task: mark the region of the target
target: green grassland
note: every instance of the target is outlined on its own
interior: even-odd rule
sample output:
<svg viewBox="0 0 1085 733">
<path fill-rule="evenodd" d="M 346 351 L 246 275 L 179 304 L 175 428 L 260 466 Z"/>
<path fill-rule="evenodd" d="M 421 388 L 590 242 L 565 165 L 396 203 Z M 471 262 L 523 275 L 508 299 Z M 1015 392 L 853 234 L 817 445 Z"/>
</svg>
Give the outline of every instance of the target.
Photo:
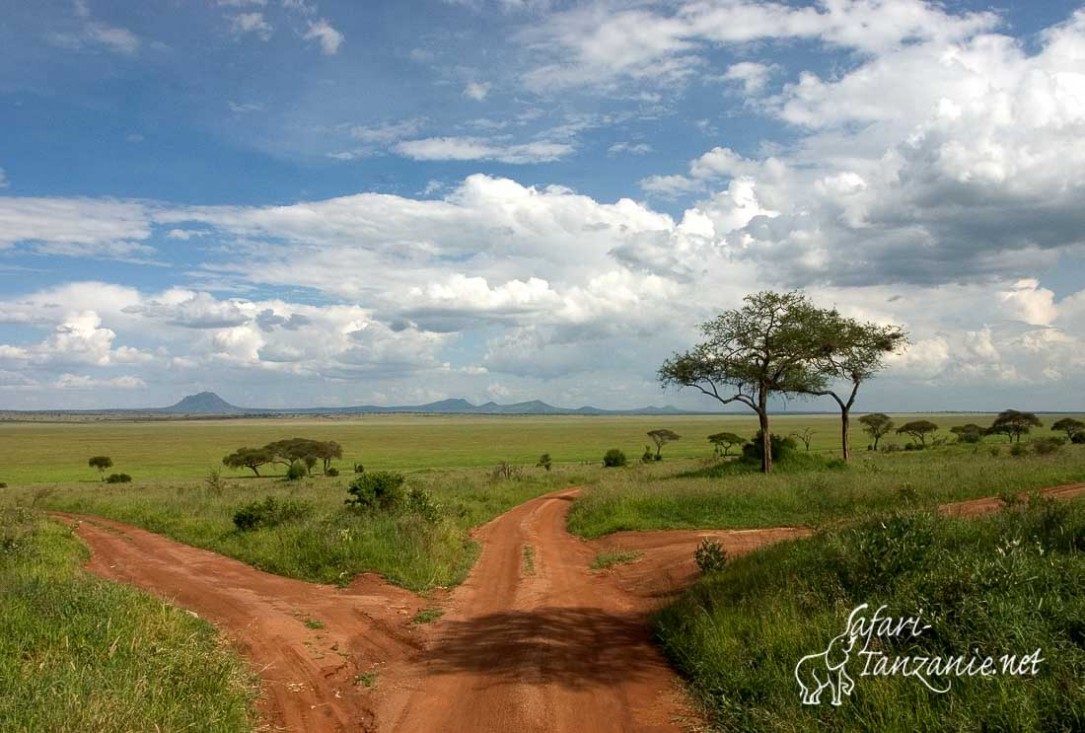
<svg viewBox="0 0 1085 733">
<path fill-rule="evenodd" d="M 410 470 L 444 468 L 489 467 L 502 460 L 532 466 L 544 451 L 557 463 L 599 462 L 607 448 L 620 448 L 635 462 L 650 442 L 646 432 L 660 427 L 675 430 L 683 439 L 664 446 L 664 458 L 691 458 L 711 456 L 707 435 L 725 430 L 751 436 L 758 426 L 752 413 L 687 416 L 371 416 L 344 418 L 309 418 L 145 421 L 141 422 L 0 422 L 0 443 L 5 449 L 5 460 L 0 469 L 0 482 L 15 485 L 95 481 L 99 476 L 86 462 L 93 455 L 111 456 L 115 471 L 129 473 L 136 481 L 201 478 L 227 454 L 243 446 L 257 447 L 276 440 L 297 437 L 337 441 L 345 448 L 340 468 L 360 461 L 369 469 Z M 808 427 L 814 432 L 811 451 L 832 451 L 838 448 L 839 417 L 832 415 L 774 415 L 771 429 L 782 436 Z M 897 415 L 897 423 L 927 417 L 944 429 L 969 422 L 989 425 L 992 415 L 946 415 Z M 860 453 L 868 441 L 853 419 L 853 448 Z M 902 436 L 891 435 L 882 441 L 905 443 Z"/>
<path fill-rule="evenodd" d="M 93 731 L 104 733 L 159 730 L 222 733 L 253 730 L 250 704 L 256 688 L 241 660 L 220 640 L 212 626 L 132 588 L 95 579 L 79 569 L 87 551 L 68 529 L 26 510 L 0 508 L 0 729 L 6 732 Z"/>
<path fill-rule="evenodd" d="M 982 519 L 950 519 L 930 513 L 898 513 L 823 533 L 806 540 L 783 543 L 740 558 L 702 580 L 655 618 L 656 633 L 666 653 L 688 679 L 712 720 L 712 730 L 794 732 L 807 731 L 1047 731 L 1068 733 L 1085 729 L 1085 501 L 1058 502 L 1041 500 Z M 895 618 L 919 615 L 931 628 L 918 636 L 875 637 L 870 649 L 890 657 L 1026 655 L 1041 651 L 1037 675 L 954 676 L 933 678 L 937 686 L 953 685 L 947 694 L 935 694 L 914 677 L 862 675 L 866 658 L 856 653 L 846 667 L 855 684 L 852 695 L 833 707 L 828 689 L 817 706 L 802 706 L 794 669 L 802 657 L 824 651 L 832 638 L 842 633 L 850 611 L 864 602 Z"/>
</svg>

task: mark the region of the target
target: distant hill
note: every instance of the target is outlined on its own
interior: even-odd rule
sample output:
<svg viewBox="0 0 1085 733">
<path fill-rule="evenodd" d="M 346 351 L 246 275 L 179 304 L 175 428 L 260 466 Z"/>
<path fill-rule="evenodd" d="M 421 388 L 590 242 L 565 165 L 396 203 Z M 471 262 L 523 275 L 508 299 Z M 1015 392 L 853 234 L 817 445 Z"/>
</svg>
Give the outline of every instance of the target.
<svg viewBox="0 0 1085 733">
<path fill-rule="evenodd" d="M 211 415 L 233 415 L 246 413 L 251 411 L 230 404 L 214 393 L 205 391 L 194 395 L 186 396 L 174 405 L 156 410 L 158 412 L 173 414 Z"/>
<path fill-rule="evenodd" d="M 202 392 L 184 398 L 172 406 L 151 410 L 155 413 L 198 415 L 289 414 L 380 414 L 385 413 L 496 415 L 659 415 L 698 414 L 680 410 L 672 406 L 660 407 L 649 407 L 625 410 L 609 410 L 587 406 L 576 408 L 566 408 L 556 407 L 538 400 L 502 405 L 491 401 L 481 405 L 476 405 L 463 399 L 448 399 L 421 405 L 388 406 L 366 405 L 343 407 L 314 407 L 275 409 L 238 407 L 227 402 L 213 392 Z"/>
</svg>

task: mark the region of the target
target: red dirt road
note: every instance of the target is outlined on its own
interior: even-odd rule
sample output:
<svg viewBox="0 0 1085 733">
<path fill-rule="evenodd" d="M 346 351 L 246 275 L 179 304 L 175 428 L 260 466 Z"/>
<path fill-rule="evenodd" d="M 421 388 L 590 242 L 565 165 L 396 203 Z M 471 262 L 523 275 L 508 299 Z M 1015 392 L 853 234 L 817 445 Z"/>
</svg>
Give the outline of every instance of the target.
<svg viewBox="0 0 1085 733">
<path fill-rule="evenodd" d="M 483 551 L 466 581 L 440 602 L 444 617 L 419 627 L 409 620 L 428 603 L 373 576 L 364 576 L 343 590 L 262 573 L 242 563 L 109 520 L 59 514 L 91 548 L 90 572 L 149 590 L 208 619 L 239 644 L 263 679 L 261 714 L 269 729 L 307 732 L 364 731 L 483 733 L 502 731 L 530 732 L 681 731 L 683 720 L 696 721 L 686 704 L 680 683 L 651 642 L 646 615 L 696 577 L 693 550 L 703 537 L 716 537 L 732 556 L 810 532 L 802 528 L 720 531 L 621 532 L 588 543 L 565 532 L 565 516 L 576 489 L 544 495 L 511 510 L 475 531 Z M 588 569 L 597 552 L 642 551 L 637 561 L 595 573 Z M 997 510 L 1001 502 L 994 497 L 941 507 L 947 513 L 973 515 Z M 1060 499 L 1085 494 L 1085 483 L 1043 491 Z M 376 671 L 376 689 L 354 684 L 357 675 Z"/>
</svg>

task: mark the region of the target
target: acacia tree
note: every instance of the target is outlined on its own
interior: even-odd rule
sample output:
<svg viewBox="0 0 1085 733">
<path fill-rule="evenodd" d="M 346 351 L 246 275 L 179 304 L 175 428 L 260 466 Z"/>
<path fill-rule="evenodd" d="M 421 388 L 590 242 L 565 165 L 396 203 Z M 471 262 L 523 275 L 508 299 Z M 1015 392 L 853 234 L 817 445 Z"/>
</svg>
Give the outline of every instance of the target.
<svg viewBox="0 0 1085 733">
<path fill-rule="evenodd" d="M 859 423 L 863 425 L 863 429 L 873 440 L 873 449 L 877 451 L 880 438 L 887 434 L 894 426 L 894 422 L 889 416 L 883 413 L 871 413 L 859 417 Z"/>
<path fill-rule="evenodd" d="M 669 442 L 679 440 L 680 436 L 672 430 L 666 429 L 658 429 L 647 432 L 647 434 L 656 445 L 655 461 L 661 460 L 661 452 L 662 446 Z"/>
<path fill-rule="evenodd" d="M 246 468 L 250 469 L 258 477 L 260 476 L 259 471 L 260 467 L 273 461 L 274 456 L 265 448 L 251 448 L 243 447 L 224 457 L 222 463 L 226 466 L 233 469 Z"/>
<path fill-rule="evenodd" d="M 1041 427 L 1042 423 L 1034 413 L 1017 411 L 1011 409 L 1000 412 L 987 432 L 994 434 L 1004 434 L 1008 436 L 1010 442 L 1020 443 L 1021 435 L 1030 432 L 1031 427 Z"/>
<path fill-rule="evenodd" d="M 104 481 L 104 471 L 114 465 L 112 459 L 107 456 L 94 456 L 88 459 L 88 465 L 99 470 L 100 476 L 103 476 Z"/>
<path fill-rule="evenodd" d="M 919 420 L 906 423 L 896 430 L 897 434 L 906 434 L 912 437 L 916 442 L 924 447 L 926 446 L 926 437 L 938 430 L 938 426 L 933 422 L 926 420 Z"/>
<path fill-rule="evenodd" d="M 1067 440 L 1073 440 L 1075 435 L 1081 433 L 1085 433 L 1085 422 L 1072 418 L 1066 417 L 1055 422 L 1051 425 L 1051 429 L 1057 431 L 1064 431 L 1067 436 Z"/>
<path fill-rule="evenodd" d="M 902 328 L 894 325 L 881 325 L 870 322 L 864 323 L 842 316 L 835 310 L 820 311 L 821 319 L 819 330 L 822 348 L 815 360 L 815 366 L 828 382 L 841 381 L 845 383 L 842 390 L 827 388 L 809 391 L 810 394 L 833 397 L 841 412 L 841 445 L 844 462 L 850 460 L 849 430 L 850 426 L 850 411 L 856 400 L 860 385 L 885 368 L 885 358 L 906 344 L 907 340 Z"/>
<path fill-rule="evenodd" d="M 721 432 L 715 434 L 709 435 L 707 439 L 715 446 L 714 451 L 717 456 L 726 457 L 733 446 L 745 444 L 746 439 L 732 432 Z"/>
<path fill-rule="evenodd" d="M 663 386 L 693 387 L 724 405 L 736 402 L 746 405 L 758 415 L 762 443 L 762 471 L 771 473 L 772 455 L 768 408 L 769 399 L 774 394 L 814 393 L 825 388 L 825 377 L 811 365 L 819 350 L 820 314 L 804 294 L 796 291 L 782 294 L 768 291 L 744 297 L 745 304 L 741 309 L 727 311 L 700 326 L 704 340 L 687 352 L 676 354 L 659 368 L 658 377 Z"/>
</svg>

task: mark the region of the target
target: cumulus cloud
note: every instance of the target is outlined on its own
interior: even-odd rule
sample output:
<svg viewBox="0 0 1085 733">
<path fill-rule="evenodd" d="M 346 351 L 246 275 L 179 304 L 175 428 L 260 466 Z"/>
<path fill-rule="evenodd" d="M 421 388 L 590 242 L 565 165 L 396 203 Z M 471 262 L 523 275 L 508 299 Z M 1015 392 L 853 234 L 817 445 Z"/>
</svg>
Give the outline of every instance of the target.
<svg viewBox="0 0 1085 733">
<path fill-rule="evenodd" d="M 149 249 L 141 242 L 151 235 L 151 213 L 147 206 L 139 203 L 103 200 L 16 197 L 0 197 L 0 250 L 22 242 L 37 250 L 53 254 L 76 256 L 127 256 L 149 253 Z"/>
</svg>

